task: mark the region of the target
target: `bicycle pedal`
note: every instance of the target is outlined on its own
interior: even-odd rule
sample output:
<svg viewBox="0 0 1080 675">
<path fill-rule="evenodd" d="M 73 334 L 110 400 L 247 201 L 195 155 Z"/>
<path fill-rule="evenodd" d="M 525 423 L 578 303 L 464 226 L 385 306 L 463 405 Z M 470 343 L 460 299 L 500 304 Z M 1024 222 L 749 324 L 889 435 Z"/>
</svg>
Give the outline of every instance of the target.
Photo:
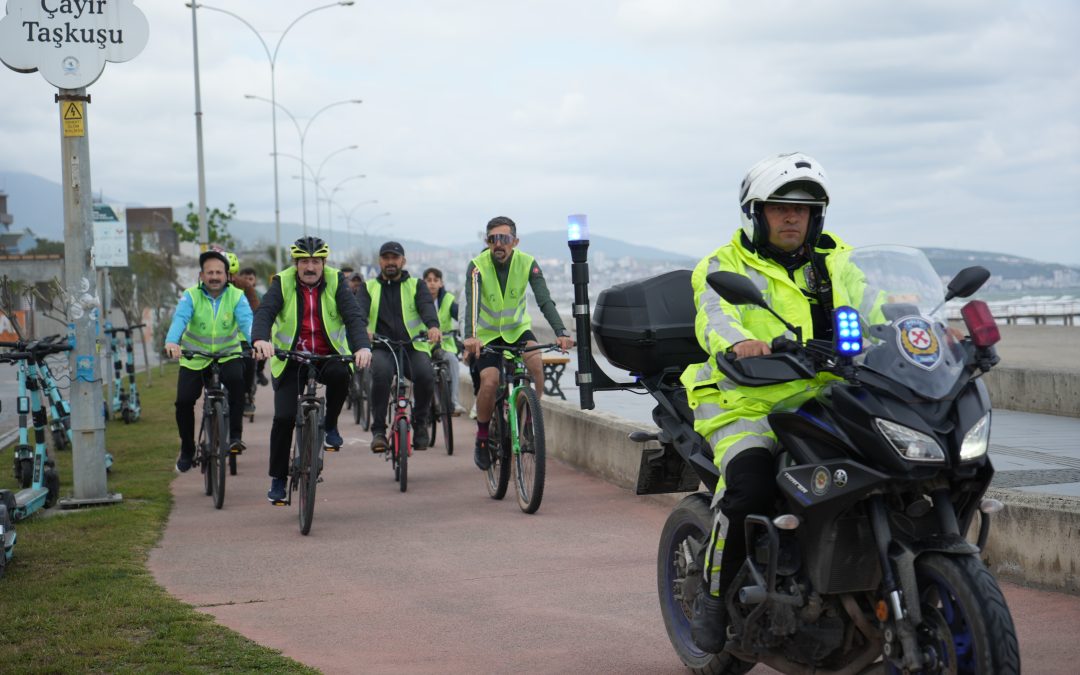
<svg viewBox="0 0 1080 675">
<path fill-rule="evenodd" d="M 271 502 L 272 506 L 288 506 L 289 504 L 290 503 L 286 500 L 276 500 Z"/>
<path fill-rule="evenodd" d="M 329 446 L 325 446 L 325 451 L 327 452 L 331 452 L 335 453 L 340 451 L 340 447 Z"/>
</svg>

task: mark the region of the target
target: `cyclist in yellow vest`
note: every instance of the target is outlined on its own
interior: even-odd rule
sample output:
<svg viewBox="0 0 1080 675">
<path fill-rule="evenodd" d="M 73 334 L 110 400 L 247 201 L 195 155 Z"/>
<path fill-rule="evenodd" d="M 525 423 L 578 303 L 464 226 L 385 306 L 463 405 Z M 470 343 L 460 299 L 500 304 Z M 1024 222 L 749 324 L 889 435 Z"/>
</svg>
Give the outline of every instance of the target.
<svg viewBox="0 0 1080 675">
<path fill-rule="evenodd" d="M 424 271 L 423 278 L 435 303 L 439 317 L 442 340 L 438 358 L 445 362 L 449 373 L 453 410 L 453 415 L 457 416 L 465 412 L 459 401 L 459 380 L 460 372 L 457 339 L 451 333 L 454 329 L 454 322 L 459 319 L 459 307 L 455 296 L 444 288 L 443 271 L 433 266 Z"/>
<path fill-rule="evenodd" d="M 744 519 L 751 513 L 768 515 L 777 496 L 775 453 L 779 446 L 765 416 L 776 402 L 819 385 L 818 378 L 762 387 L 740 387 L 723 377 L 715 362 L 729 352 L 740 358 L 771 354 L 771 339 L 785 334 L 785 327 L 763 308 L 730 305 L 706 284 L 706 276 L 713 271 L 730 271 L 748 276 L 762 291 L 771 308 L 803 331 L 801 337 L 832 340 L 832 307 L 844 305 L 859 306 L 863 287 L 861 273 L 837 254 L 850 248 L 836 236 L 823 230 L 825 212 L 829 202 L 828 180 L 820 163 L 805 154 L 793 153 L 766 158 L 753 166 L 742 181 L 739 197 L 743 223 L 732 239 L 699 262 L 691 278 L 697 309 L 696 334 L 710 360 L 689 366 L 681 377 L 695 418 L 695 430 L 709 440 L 720 475 L 715 503 L 729 522 L 725 538 L 719 536 L 719 513 L 706 554 L 703 590 L 694 600 L 691 633 L 698 646 L 709 653 L 719 653 L 725 645 L 727 616 L 723 598 L 746 556 Z"/>
<path fill-rule="evenodd" d="M 570 349 L 574 344 L 558 313 L 539 266 L 533 257 L 515 248 L 519 241 L 516 235 L 516 224 L 508 217 L 500 216 L 488 221 L 486 228 L 487 249 L 471 261 L 466 271 L 466 312 L 464 349 L 475 361 L 474 365 L 481 377 L 476 403 L 477 429 L 474 462 L 482 470 L 486 470 L 490 462 L 487 448 L 488 430 L 496 398 L 502 356 L 489 353 L 481 354 L 481 347 L 489 344 L 512 345 L 524 342 L 528 345 L 537 344 L 527 309 L 526 288 L 531 288 L 537 304 L 556 335 L 556 342 L 563 351 Z M 533 379 L 538 398 L 542 396 L 544 380 L 540 351 L 527 352 L 525 363 Z"/>
<path fill-rule="evenodd" d="M 430 439 L 428 421 L 433 391 L 434 375 L 430 359 L 431 345 L 441 342 L 438 314 L 427 286 L 404 269 L 407 262 L 403 246 L 396 241 L 387 241 L 379 248 L 380 275 L 368 280 L 358 293 L 359 306 L 368 318 L 368 329 L 374 333 L 393 340 L 410 340 L 425 334 L 429 342 L 413 342 L 401 348 L 406 376 L 412 381 L 414 390 L 413 425 L 413 447 L 419 450 L 427 449 Z M 388 447 L 386 432 L 390 385 L 395 373 L 394 354 L 383 344 L 375 343 L 372 356 L 372 425 L 372 452 L 384 452 Z"/>
<path fill-rule="evenodd" d="M 294 434 L 298 392 L 301 386 L 302 371 L 296 362 L 274 356 L 274 349 L 304 351 L 318 355 L 353 354 L 355 367 L 367 367 L 371 356 L 365 314 L 361 311 L 341 272 L 324 264 L 331 251 L 322 239 L 309 236 L 298 239 L 290 248 L 294 266 L 280 272 L 274 278 L 255 315 L 252 330 L 253 344 L 260 358 L 270 359 L 275 393 L 274 416 L 271 429 L 269 472 L 272 484 L 266 498 L 273 504 L 284 503 L 290 450 Z M 318 381 L 326 386 L 326 402 L 324 422 L 326 448 L 337 450 L 343 442 L 337 427 L 338 418 L 347 394 L 350 369 L 345 363 L 330 360 L 319 371 Z"/>
<path fill-rule="evenodd" d="M 210 250 L 200 254 L 199 285 L 186 289 L 178 304 L 166 338 L 165 351 L 170 358 L 180 358 L 182 349 L 216 352 L 236 350 L 238 356 L 221 360 L 220 380 L 228 392 L 230 449 L 239 453 L 245 448 L 241 438 L 245 390 L 243 362 L 240 358 L 241 342 L 250 340 L 252 325 L 252 311 L 242 291 L 228 283 L 228 260 L 223 252 Z M 209 360 L 204 357 L 181 358 L 175 405 L 176 420 L 181 443 L 175 470 L 184 474 L 192 467 L 195 450 L 194 430 L 195 420 L 194 406 L 209 375 Z"/>
</svg>

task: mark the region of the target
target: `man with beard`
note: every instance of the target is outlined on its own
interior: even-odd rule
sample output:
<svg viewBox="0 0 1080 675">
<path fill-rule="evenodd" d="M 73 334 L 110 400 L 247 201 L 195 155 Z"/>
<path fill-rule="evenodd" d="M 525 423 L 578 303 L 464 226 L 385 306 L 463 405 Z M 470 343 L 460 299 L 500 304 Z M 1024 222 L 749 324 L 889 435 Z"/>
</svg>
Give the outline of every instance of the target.
<svg viewBox="0 0 1080 675">
<path fill-rule="evenodd" d="M 414 385 L 413 430 L 413 447 L 420 450 L 427 449 L 430 440 L 427 420 L 433 395 L 434 375 L 430 358 L 432 345 L 441 341 L 440 322 L 435 305 L 427 286 L 405 270 L 406 260 L 403 247 L 399 242 L 389 241 L 381 246 L 379 254 L 380 276 L 368 280 L 358 295 L 359 305 L 368 318 L 368 327 L 373 333 L 397 341 L 410 341 L 426 333 L 427 342 L 410 342 L 401 348 L 404 373 Z M 395 356 L 385 345 L 376 342 L 372 357 L 372 453 L 384 452 L 387 448 L 386 427 L 390 385 L 395 372 Z"/>
<path fill-rule="evenodd" d="M 290 449 L 294 433 L 298 393 L 303 370 L 296 362 L 275 356 L 274 349 L 302 351 L 318 355 L 353 354 L 355 367 L 367 367 L 371 354 L 364 317 L 341 272 L 324 264 L 330 250 L 323 240 L 309 236 L 297 240 L 290 248 L 295 265 L 277 274 L 262 299 L 252 327 L 253 344 L 260 358 L 270 358 L 275 394 L 275 411 L 271 430 L 269 474 L 272 480 L 267 496 L 272 505 L 284 504 Z M 344 444 L 336 425 L 346 396 L 350 372 L 348 365 L 338 361 L 327 361 L 318 373 L 318 381 L 326 386 L 326 403 L 324 420 L 325 446 L 332 451 L 338 449 Z"/>
<path fill-rule="evenodd" d="M 200 254 L 200 285 L 186 289 L 177 307 L 166 338 L 165 351 L 170 358 L 180 358 L 182 349 L 212 352 L 235 352 L 236 356 L 221 358 L 220 379 L 228 393 L 230 411 L 243 411 L 245 391 L 243 363 L 241 359 L 241 342 L 250 340 L 252 325 L 252 311 L 242 291 L 227 282 L 228 259 L 224 253 L 211 250 Z M 194 407 L 208 378 L 210 361 L 205 357 L 183 357 L 180 362 L 175 412 L 181 447 L 175 467 L 180 474 L 186 472 L 192 467 L 195 451 L 194 430 L 195 420 Z M 230 451 L 237 453 L 243 451 L 241 414 L 229 415 Z"/>
<path fill-rule="evenodd" d="M 481 347 L 490 344 L 508 346 L 523 342 L 527 345 L 537 344 L 527 309 L 526 286 L 531 288 L 537 304 L 555 333 L 558 346 L 565 351 L 572 347 L 574 343 L 559 316 L 539 266 L 531 255 L 514 250 L 519 241 L 516 235 L 516 224 L 509 218 L 500 216 L 489 221 L 486 227 L 487 249 L 471 261 L 466 271 L 466 299 L 469 310 L 466 314 L 464 348 L 474 361 L 481 378 L 476 402 L 477 430 L 474 461 L 478 468 L 485 471 L 490 465 L 490 454 L 487 447 L 489 424 L 493 413 L 503 355 L 489 353 L 481 354 Z M 544 381 L 540 351 L 526 352 L 525 363 L 532 377 L 538 398 L 542 396 Z"/>
</svg>

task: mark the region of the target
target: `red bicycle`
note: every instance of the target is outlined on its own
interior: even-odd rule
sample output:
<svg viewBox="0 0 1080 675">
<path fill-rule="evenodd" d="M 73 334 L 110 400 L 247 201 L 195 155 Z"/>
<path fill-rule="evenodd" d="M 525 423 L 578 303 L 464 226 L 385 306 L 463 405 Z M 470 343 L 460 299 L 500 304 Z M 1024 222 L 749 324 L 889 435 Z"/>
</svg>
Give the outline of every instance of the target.
<svg viewBox="0 0 1080 675">
<path fill-rule="evenodd" d="M 390 390 L 390 404 L 388 408 L 388 449 L 383 458 L 391 462 L 395 478 L 399 483 L 400 491 L 404 493 L 407 489 L 408 461 L 412 453 L 412 410 L 413 406 L 411 392 L 412 383 L 404 376 L 402 347 L 415 342 L 427 341 L 423 336 L 410 341 L 396 340 L 376 334 L 372 337 L 374 342 L 386 345 L 394 357 L 395 371 Z"/>
</svg>

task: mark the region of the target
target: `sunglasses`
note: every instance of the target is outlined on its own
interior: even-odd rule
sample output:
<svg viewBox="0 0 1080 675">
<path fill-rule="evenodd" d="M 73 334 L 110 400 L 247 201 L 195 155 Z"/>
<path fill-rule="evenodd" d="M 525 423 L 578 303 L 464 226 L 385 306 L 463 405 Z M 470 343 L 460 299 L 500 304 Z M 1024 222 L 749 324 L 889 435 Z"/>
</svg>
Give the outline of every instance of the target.
<svg viewBox="0 0 1080 675">
<path fill-rule="evenodd" d="M 501 244 L 508 245 L 514 243 L 514 238 L 512 234 L 498 234 L 488 235 L 486 240 L 488 244 Z"/>
</svg>

